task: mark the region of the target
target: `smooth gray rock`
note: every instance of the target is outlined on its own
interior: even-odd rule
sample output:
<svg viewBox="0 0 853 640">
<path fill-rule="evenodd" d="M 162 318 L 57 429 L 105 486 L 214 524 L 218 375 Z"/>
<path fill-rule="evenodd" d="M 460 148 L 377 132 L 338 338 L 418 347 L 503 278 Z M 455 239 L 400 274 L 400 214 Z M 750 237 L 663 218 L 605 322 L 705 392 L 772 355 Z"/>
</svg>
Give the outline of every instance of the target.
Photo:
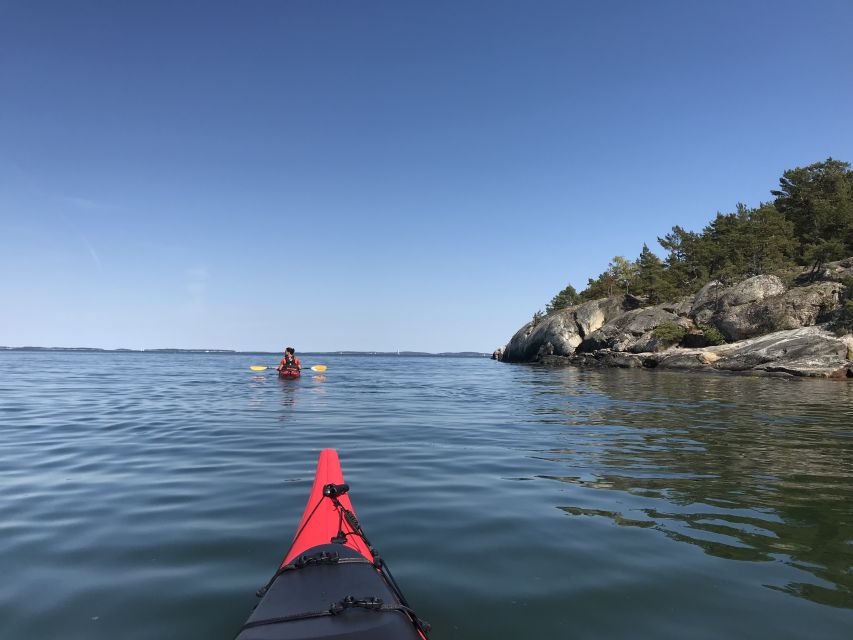
<svg viewBox="0 0 853 640">
<path fill-rule="evenodd" d="M 575 313 L 575 319 L 582 336 L 586 336 L 600 328 L 606 321 L 606 315 L 604 309 L 602 309 L 602 303 L 608 301 L 606 300 L 596 300 L 585 303 L 579 306 Z"/>
<path fill-rule="evenodd" d="M 757 275 L 736 284 L 722 292 L 721 301 L 724 306 L 737 306 L 757 302 L 769 297 L 779 295 L 785 292 L 786 288 L 781 279 L 774 275 Z"/>
<path fill-rule="evenodd" d="M 814 325 L 840 305 L 841 294 L 843 287 L 840 282 L 820 282 L 809 286 L 792 288 L 777 299 L 778 304 L 773 301 L 767 301 L 770 309 L 779 316 L 779 329 L 802 327 Z"/>
<path fill-rule="evenodd" d="M 797 376 L 818 377 L 840 377 L 853 376 L 853 363 L 847 359 L 848 346 L 845 340 L 834 335 L 821 326 L 813 326 L 777 332 L 733 344 L 697 349 L 674 349 L 658 356 L 658 366 L 662 368 L 685 369 L 711 369 L 723 371 L 741 371 L 773 373 L 779 372 Z"/>
<path fill-rule="evenodd" d="M 686 296 L 677 301 L 667 303 L 660 305 L 663 309 L 681 317 L 688 317 L 694 304 L 694 296 Z"/>
<path fill-rule="evenodd" d="M 574 316 L 575 307 L 569 307 L 549 314 L 536 323 L 532 322 L 528 323 L 517 332 L 506 346 L 503 356 L 503 360 L 509 362 L 522 362 L 534 360 L 542 355 L 570 355 L 582 341 Z"/>
<path fill-rule="evenodd" d="M 690 310 L 688 315 L 698 324 L 703 323 L 708 323 L 718 307 L 722 292 L 725 288 L 721 282 L 714 280 L 703 286 L 695 296 Z"/>
<path fill-rule="evenodd" d="M 747 305 L 752 305 L 766 298 L 783 294 L 786 286 L 778 277 L 771 275 L 757 275 L 727 288 L 717 281 L 713 281 L 704 286 L 695 297 L 689 315 L 698 324 L 713 324 L 730 339 L 737 340 L 761 333 L 764 321 L 758 312 L 753 311 L 751 306 L 744 309 L 738 308 Z M 771 327 L 764 327 L 764 332 L 771 330 Z"/>
<path fill-rule="evenodd" d="M 643 300 L 632 296 L 623 296 L 589 302 L 555 312 L 521 328 L 503 350 L 502 359 L 511 362 L 539 361 L 551 364 L 568 363 L 580 366 L 636 367 L 725 371 L 821 377 L 853 377 L 853 335 L 839 338 L 826 330 L 826 323 L 840 307 L 843 284 L 834 279 L 787 288 L 776 276 L 755 276 L 729 287 L 715 281 L 707 284 L 695 296 L 656 306 L 636 308 Z M 733 344 L 692 349 L 675 347 L 655 334 L 658 327 L 668 323 L 676 324 L 686 330 L 684 344 L 702 344 L 702 333 L 696 324 L 709 324 L 718 328 Z"/>
<path fill-rule="evenodd" d="M 793 288 L 779 295 L 768 297 L 754 303 L 728 307 L 713 316 L 711 322 L 730 340 L 741 340 L 777 331 L 814 325 L 826 317 L 839 306 L 840 294 L 843 285 L 837 282 L 819 282 L 806 286 Z"/>
<path fill-rule="evenodd" d="M 664 304 L 656 306 L 633 310 L 623 313 L 593 332 L 584 339 L 579 348 L 580 352 L 590 352 L 602 349 L 610 349 L 616 351 L 634 351 L 634 346 L 640 342 L 645 343 L 652 339 L 651 331 L 661 324 L 669 322 L 675 323 L 679 320 L 678 316 L 664 309 Z"/>
<path fill-rule="evenodd" d="M 727 307 L 716 313 L 707 322 L 720 330 L 727 340 L 732 341 L 742 340 L 774 331 L 774 320 L 766 305 L 742 305 L 734 307 Z"/>
<path fill-rule="evenodd" d="M 581 304 L 576 308 L 575 316 L 582 338 L 601 328 L 607 322 L 621 315 L 629 310 L 637 308 L 639 303 L 638 299 L 632 296 L 617 296 L 609 298 L 600 299 Z"/>
<path fill-rule="evenodd" d="M 502 360 L 509 362 L 524 362 L 536 360 L 547 355 L 567 356 L 573 354 L 577 346 L 581 344 L 584 335 L 594 327 L 624 313 L 628 309 L 636 305 L 636 301 L 628 296 L 617 296 L 612 298 L 596 300 L 552 312 L 537 322 L 527 323 L 515 334 L 505 348 Z"/>
<path fill-rule="evenodd" d="M 718 370 L 741 370 L 782 371 L 793 375 L 831 377 L 845 377 L 851 365 L 847 358 L 847 346 L 845 341 L 827 331 L 823 327 L 814 326 L 776 332 L 732 345 L 708 349 L 721 357 L 711 365 Z"/>
</svg>

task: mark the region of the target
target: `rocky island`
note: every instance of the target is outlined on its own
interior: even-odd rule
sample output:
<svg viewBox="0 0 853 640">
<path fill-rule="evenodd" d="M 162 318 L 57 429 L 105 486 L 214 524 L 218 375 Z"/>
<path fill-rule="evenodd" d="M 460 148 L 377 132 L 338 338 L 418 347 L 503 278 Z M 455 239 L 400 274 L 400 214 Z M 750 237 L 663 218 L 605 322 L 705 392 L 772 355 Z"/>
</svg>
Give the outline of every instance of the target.
<svg viewBox="0 0 853 640">
<path fill-rule="evenodd" d="M 617 255 L 606 270 L 578 295 L 571 284 L 553 298 L 545 313 L 538 312 L 492 357 L 505 362 L 535 362 L 552 365 L 631 367 L 720 371 L 770 375 L 853 379 L 853 257 L 838 258 L 853 253 L 853 175 L 849 163 L 829 160 L 784 172 L 774 201 L 752 209 L 739 204 L 736 213 L 719 214 L 698 234 L 677 226 L 657 242 L 670 253 L 663 261 L 645 246 L 635 262 Z"/>
<path fill-rule="evenodd" d="M 560 309 L 528 323 L 518 330 L 507 345 L 497 350 L 492 357 L 507 362 L 538 362 L 555 365 L 635 367 L 725 371 L 835 378 L 853 378 L 853 334 L 834 331 L 834 321 L 841 312 L 846 289 L 841 281 L 853 275 L 853 257 L 834 265 L 823 274 L 826 280 L 787 287 L 778 276 L 757 275 L 727 287 L 713 280 L 695 294 L 670 303 L 647 305 L 641 296 L 625 295 L 599 299 Z"/>
</svg>

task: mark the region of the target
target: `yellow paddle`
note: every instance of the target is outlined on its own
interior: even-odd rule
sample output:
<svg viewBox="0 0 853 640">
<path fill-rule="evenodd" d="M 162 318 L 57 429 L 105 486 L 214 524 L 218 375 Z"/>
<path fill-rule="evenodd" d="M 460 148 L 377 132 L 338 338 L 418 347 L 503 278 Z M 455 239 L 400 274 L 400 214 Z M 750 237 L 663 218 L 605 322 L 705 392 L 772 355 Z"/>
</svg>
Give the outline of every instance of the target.
<svg viewBox="0 0 853 640">
<path fill-rule="evenodd" d="M 266 366 L 258 365 L 253 365 L 249 367 L 252 371 L 264 371 L 270 369 L 275 369 L 275 367 Z M 315 365 L 310 367 L 310 370 L 317 372 L 323 372 L 327 370 L 327 365 Z"/>
</svg>

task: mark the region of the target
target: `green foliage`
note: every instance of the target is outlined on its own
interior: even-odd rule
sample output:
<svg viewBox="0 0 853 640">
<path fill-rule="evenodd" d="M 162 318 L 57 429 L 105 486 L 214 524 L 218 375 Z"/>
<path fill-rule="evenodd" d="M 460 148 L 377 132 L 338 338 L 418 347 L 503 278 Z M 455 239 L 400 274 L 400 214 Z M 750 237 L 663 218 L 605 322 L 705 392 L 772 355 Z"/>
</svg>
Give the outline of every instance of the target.
<svg viewBox="0 0 853 640">
<path fill-rule="evenodd" d="M 772 205 L 765 204 L 748 212 L 744 232 L 744 239 L 741 246 L 744 253 L 746 272 L 753 275 L 782 273 L 794 266 L 797 244 L 792 223 Z"/>
<path fill-rule="evenodd" d="M 669 254 L 665 260 L 668 279 L 679 292 L 683 294 L 691 293 L 699 289 L 710 279 L 707 267 L 701 260 L 701 248 L 702 238 L 699 234 L 687 231 L 677 225 L 672 228 L 671 233 L 667 234 L 662 238 L 658 237 L 658 242 Z"/>
<path fill-rule="evenodd" d="M 853 174 L 848 163 L 835 160 L 830 157 L 826 161 L 815 163 L 806 167 L 785 171 L 780 181 L 780 188 L 771 192 L 776 198 L 774 205 L 793 225 L 795 235 L 798 241 L 798 257 L 802 263 L 809 263 L 816 272 L 827 261 L 853 254 Z"/>
<path fill-rule="evenodd" d="M 653 304 L 694 293 L 711 279 L 733 282 L 757 274 L 772 274 L 789 279 L 799 265 L 808 265 L 814 277 L 827 261 L 853 255 L 853 172 L 849 163 L 829 159 L 811 165 L 785 171 L 779 182 L 779 190 L 770 191 L 776 200 L 751 209 L 739 203 L 733 213 L 718 213 L 700 233 L 689 231 L 677 225 L 657 242 L 667 253 L 662 261 L 645 244 L 637 260 L 632 262 L 621 256 L 614 257 L 605 272 L 590 281 L 574 303 L 625 293 L 644 295 Z M 549 306 L 555 308 L 559 293 Z"/>
<path fill-rule="evenodd" d="M 687 330 L 683 327 L 673 322 L 659 324 L 653 331 L 653 335 L 664 343 L 672 345 L 680 343 L 682 339 L 686 336 Z"/>
<path fill-rule="evenodd" d="M 580 295 L 581 300 L 585 301 L 612 296 L 619 293 L 629 294 L 635 285 L 638 274 L 637 264 L 628 260 L 623 256 L 615 256 L 608 265 L 608 269 L 595 279 L 589 279 L 587 288 Z"/>
<path fill-rule="evenodd" d="M 557 310 L 578 304 L 581 300 L 580 296 L 572 285 L 569 284 L 553 298 L 547 306 L 546 304 L 546 312 L 550 313 Z"/>
<path fill-rule="evenodd" d="M 637 278 L 638 272 L 636 264 L 628 260 L 622 256 L 615 256 L 609 266 L 608 270 L 619 287 L 624 289 L 624 293 L 627 294 L 631 292 L 632 286 Z"/>
<path fill-rule="evenodd" d="M 793 225 L 771 205 L 763 205 L 756 209 L 750 209 L 739 203 L 735 213 L 720 214 L 705 228 L 694 248 L 694 254 L 687 259 L 700 263 L 710 278 L 729 282 L 755 275 L 780 272 L 793 266 L 797 243 L 793 233 Z"/>
<path fill-rule="evenodd" d="M 717 329 L 711 325 L 701 323 L 698 327 L 700 332 L 690 332 L 681 340 L 680 345 L 689 348 L 698 348 L 721 345 L 726 343 L 725 336 Z"/>
<path fill-rule="evenodd" d="M 587 288 L 581 292 L 580 297 L 582 301 L 588 301 L 612 296 L 616 285 L 615 281 L 610 273 L 605 272 L 595 279 L 588 279 Z"/>
<path fill-rule="evenodd" d="M 726 343 L 725 336 L 714 326 L 707 324 L 699 324 L 698 327 L 701 331 L 705 342 L 707 346 L 711 346 L 722 345 Z"/>
<path fill-rule="evenodd" d="M 651 304 L 656 304 L 674 299 L 678 294 L 678 290 L 669 277 L 662 261 L 644 243 L 642 251 L 635 264 L 636 272 L 635 293 L 646 296 Z"/>
</svg>

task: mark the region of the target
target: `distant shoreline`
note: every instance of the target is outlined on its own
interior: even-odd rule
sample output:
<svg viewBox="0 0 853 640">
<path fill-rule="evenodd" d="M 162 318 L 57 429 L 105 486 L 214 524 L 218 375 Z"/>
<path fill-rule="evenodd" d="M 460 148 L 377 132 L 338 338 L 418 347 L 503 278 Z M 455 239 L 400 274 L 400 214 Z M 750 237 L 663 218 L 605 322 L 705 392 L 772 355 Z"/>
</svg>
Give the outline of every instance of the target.
<svg viewBox="0 0 853 640">
<path fill-rule="evenodd" d="M 238 355 L 277 355 L 281 352 L 255 351 L 242 351 L 219 349 L 187 349 L 171 348 L 149 349 L 129 349 L 125 348 L 109 349 L 86 347 L 38 347 L 34 346 L 14 347 L 0 346 L 0 352 L 66 352 L 89 353 L 112 353 L 121 354 L 125 353 L 144 354 L 215 354 Z M 443 352 L 437 353 L 406 351 L 391 351 L 387 352 L 373 351 L 303 351 L 299 355 L 324 356 L 386 356 L 415 357 L 462 357 L 477 358 L 484 357 L 488 358 L 492 355 L 487 353 L 468 351 L 462 352 Z"/>
</svg>

